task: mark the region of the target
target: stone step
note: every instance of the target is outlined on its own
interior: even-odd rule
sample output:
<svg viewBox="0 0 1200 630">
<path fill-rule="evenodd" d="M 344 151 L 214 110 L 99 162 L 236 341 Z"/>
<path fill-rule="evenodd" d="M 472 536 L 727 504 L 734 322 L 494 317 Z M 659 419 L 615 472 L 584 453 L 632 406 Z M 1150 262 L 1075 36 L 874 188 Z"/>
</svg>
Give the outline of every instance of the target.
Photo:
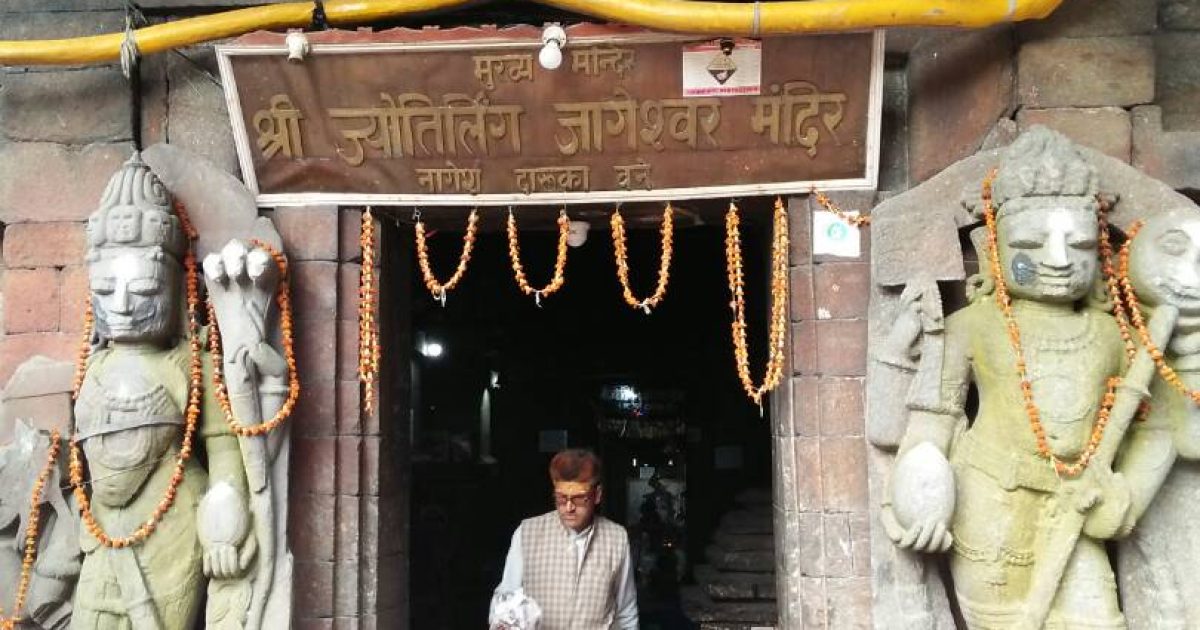
<svg viewBox="0 0 1200 630">
<path fill-rule="evenodd" d="M 716 568 L 723 571 L 773 573 L 775 566 L 774 552 L 769 550 L 765 551 L 761 550 L 739 551 L 728 550 L 716 545 L 708 545 L 706 549 L 706 559 Z"/>
<path fill-rule="evenodd" d="M 749 601 L 714 601 L 699 586 L 683 586 L 680 591 L 682 607 L 691 620 L 698 623 L 729 623 L 751 625 L 773 625 L 777 622 L 778 614 L 775 602 Z"/>
<path fill-rule="evenodd" d="M 772 506 L 773 498 L 771 488 L 748 488 L 738 493 L 735 497 L 735 502 L 740 505 L 748 507 L 762 508 L 764 507 L 768 509 Z"/>
<path fill-rule="evenodd" d="M 743 623 L 735 622 L 715 622 L 711 623 L 703 623 L 699 624 L 699 630 L 775 630 L 776 626 L 772 623 L 758 622 Z"/>
<path fill-rule="evenodd" d="M 693 570 L 695 579 L 709 597 L 715 601 L 736 600 L 774 600 L 776 596 L 775 575 L 771 573 L 722 572 L 710 565 L 697 565 Z"/>
<path fill-rule="evenodd" d="M 774 551 L 774 534 L 751 534 L 733 533 L 721 530 L 717 530 L 713 536 L 712 543 L 731 551 Z"/>
<path fill-rule="evenodd" d="M 773 527 L 774 515 L 770 509 L 741 509 L 726 513 L 720 520 L 719 529 L 724 532 L 740 534 L 773 534 Z"/>
</svg>

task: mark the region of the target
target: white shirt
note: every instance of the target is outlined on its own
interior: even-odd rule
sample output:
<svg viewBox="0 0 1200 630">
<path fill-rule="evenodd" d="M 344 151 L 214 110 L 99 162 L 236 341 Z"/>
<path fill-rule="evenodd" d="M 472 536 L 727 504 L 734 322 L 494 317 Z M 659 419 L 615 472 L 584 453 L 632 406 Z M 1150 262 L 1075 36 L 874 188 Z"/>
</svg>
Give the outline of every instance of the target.
<svg viewBox="0 0 1200 630">
<path fill-rule="evenodd" d="M 619 570 L 618 584 L 616 599 L 615 627 L 621 630 L 639 630 L 639 619 L 633 563 L 628 551 Z M 522 587 L 523 577 L 523 556 L 519 526 L 512 536 L 501 583 L 495 588 L 495 593 L 510 592 Z M 571 542 L 575 545 L 577 560 L 577 569 L 581 567 L 594 530 L 593 525 L 580 532 L 571 531 Z"/>
</svg>

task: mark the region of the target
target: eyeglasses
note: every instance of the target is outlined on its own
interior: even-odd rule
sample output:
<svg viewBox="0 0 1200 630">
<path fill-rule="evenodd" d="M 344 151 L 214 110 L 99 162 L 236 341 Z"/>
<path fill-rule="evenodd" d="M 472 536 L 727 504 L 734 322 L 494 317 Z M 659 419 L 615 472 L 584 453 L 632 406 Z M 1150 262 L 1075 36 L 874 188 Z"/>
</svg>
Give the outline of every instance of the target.
<svg viewBox="0 0 1200 630">
<path fill-rule="evenodd" d="M 565 506 L 569 503 L 576 508 L 584 508 L 591 504 L 594 495 L 592 491 L 588 493 L 570 496 L 554 493 L 553 498 L 556 506 L 560 508 Z"/>
</svg>

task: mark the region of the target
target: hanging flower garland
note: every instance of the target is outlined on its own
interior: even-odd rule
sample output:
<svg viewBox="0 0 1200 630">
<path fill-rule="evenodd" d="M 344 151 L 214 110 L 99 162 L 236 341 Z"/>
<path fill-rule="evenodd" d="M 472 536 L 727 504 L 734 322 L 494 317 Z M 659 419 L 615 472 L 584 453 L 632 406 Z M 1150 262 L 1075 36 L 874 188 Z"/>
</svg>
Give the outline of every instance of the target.
<svg viewBox="0 0 1200 630">
<path fill-rule="evenodd" d="M 24 552 L 20 577 L 17 587 L 14 608 L 11 616 L 6 616 L 0 607 L 0 630 L 14 630 L 21 621 L 20 612 L 24 608 L 30 584 L 37 551 L 41 520 L 41 509 L 43 491 L 58 459 L 61 448 L 61 438 L 58 430 L 54 430 L 51 435 L 51 441 L 47 453 L 46 461 L 35 482 L 31 493 L 29 517 L 25 529 Z"/>
<path fill-rule="evenodd" d="M 565 268 L 567 257 L 569 226 L 569 219 L 565 210 L 560 211 L 557 221 L 559 232 L 557 246 L 557 253 L 553 277 L 549 283 L 540 289 L 534 289 L 528 282 L 521 263 L 516 219 L 510 207 L 507 223 L 507 233 L 510 257 L 516 281 L 523 294 L 535 296 L 536 305 L 541 306 L 541 299 L 558 291 L 565 284 Z"/>
<path fill-rule="evenodd" d="M 447 293 L 455 288 L 464 276 L 471 256 L 476 238 L 478 217 L 477 209 L 472 209 L 468 218 L 467 227 L 463 240 L 463 244 L 457 268 L 449 280 L 444 283 L 438 281 L 432 270 L 427 247 L 425 226 L 418 216 L 414 227 L 415 233 L 418 262 L 425 285 L 435 299 L 445 306 Z"/>
<path fill-rule="evenodd" d="M 125 548 L 142 542 L 152 534 L 176 499 L 178 489 L 183 480 L 187 462 L 192 454 L 194 437 L 201 408 L 203 381 L 201 357 L 202 353 L 199 317 L 199 282 L 194 250 L 190 246 L 184 258 L 188 327 L 188 337 L 190 349 L 188 403 L 186 408 L 184 433 L 172 475 L 161 499 L 145 522 L 138 526 L 133 533 L 127 536 L 113 538 L 106 533 L 97 521 L 92 511 L 89 498 L 84 488 L 84 472 L 80 446 L 73 437 L 70 442 L 69 472 L 74 495 L 79 505 L 82 520 L 89 533 L 103 545 L 110 548 Z M 189 219 L 185 207 L 180 203 L 176 203 L 176 210 L 185 234 L 190 242 L 195 240 L 196 232 Z M 80 361 L 87 361 L 87 356 L 81 356 Z"/>
<path fill-rule="evenodd" d="M 85 293 L 85 307 L 83 317 L 82 334 L 77 353 L 77 359 L 74 374 L 72 389 L 72 400 L 76 400 L 84 382 L 88 360 L 90 356 L 93 330 L 94 330 L 94 314 L 90 291 Z"/>
<path fill-rule="evenodd" d="M 639 300 L 635 297 L 630 286 L 628 256 L 624 220 L 620 213 L 619 208 L 615 210 L 610 221 L 614 245 L 618 279 L 623 289 L 623 298 L 630 307 L 642 309 L 646 314 L 650 314 L 651 308 L 658 306 L 665 296 L 669 279 L 669 273 L 673 252 L 673 209 L 669 203 L 664 210 L 660 231 L 661 237 L 661 251 L 657 285 L 653 294 L 649 297 Z"/>
<path fill-rule="evenodd" d="M 368 206 L 362 214 L 360 233 L 360 241 L 362 256 L 360 271 L 359 298 L 358 377 L 363 388 L 362 409 L 365 414 L 372 414 L 376 401 L 375 387 L 378 379 L 381 354 L 376 316 L 378 309 L 378 296 L 374 274 L 376 243 L 373 214 Z"/>
<path fill-rule="evenodd" d="M 1133 224 L 1127 232 L 1129 236 L 1120 251 L 1120 282 L 1129 311 L 1129 315 L 1143 345 L 1155 363 L 1161 376 L 1164 380 L 1196 405 L 1200 405 L 1200 390 L 1189 389 L 1182 381 L 1178 374 L 1166 361 L 1164 353 L 1152 340 L 1141 309 L 1141 305 L 1132 285 L 1129 274 L 1130 245 L 1144 224 L 1141 220 Z"/>
<path fill-rule="evenodd" d="M 868 215 L 853 215 L 843 210 L 835 204 L 823 193 L 813 188 L 811 192 L 814 196 L 816 200 L 824 209 L 833 214 L 843 221 L 857 228 L 861 228 L 870 225 L 872 218 Z"/>
<path fill-rule="evenodd" d="M 787 212 L 781 199 L 775 201 L 772 239 L 771 286 L 772 297 L 770 321 L 768 358 L 762 384 L 756 387 L 750 375 L 745 308 L 744 274 L 741 250 L 739 208 L 731 202 L 726 217 L 726 252 L 728 276 L 734 314 L 732 333 L 737 372 L 746 393 L 761 409 L 763 396 L 778 386 L 784 373 L 786 336 L 788 321 L 788 296 L 789 286 L 788 271 L 789 237 Z"/>
<path fill-rule="evenodd" d="M 982 195 L 991 273 L 995 286 L 994 297 L 1003 314 L 1011 346 L 1016 357 L 1015 365 L 1024 404 L 1039 454 L 1050 461 L 1058 474 L 1076 478 L 1086 469 L 1100 445 L 1115 401 L 1115 391 L 1120 382 L 1118 377 L 1109 378 L 1089 440 L 1084 450 L 1074 462 L 1068 463 L 1055 456 L 1049 446 L 1041 420 L 1040 411 L 1033 398 L 1032 384 L 1029 380 L 1019 327 L 1012 307 L 1012 302 L 999 260 L 996 220 L 992 197 L 992 184 L 997 172 L 994 168 L 984 179 Z"/>
<path fill-rule="evenodd" d="M 300 386 L 295 359 L 293 335 L 293 315 L 290 303 L 288 265 L 285 257 L 275 248 L 262 240 L 252 239 L 251 244 L 268 252 L 272 257 L 279 271 L 280 277 L 275 297 L 280 313 L 283 349 L 289 377 L 289 393 L 284 403 L 270 420 L 256 425 L 242 425 L 235 417 L 223 374 L 223 358 L 221 338 L 214 305 L 210 299 L 207 304 L 209 322 L 208 343 L 213 365 L 213 380 L 215 396 L 231 431 L 241 437 L 262 436 L 275 429 L 291 415 L 300 394 Z"/>
</svg>

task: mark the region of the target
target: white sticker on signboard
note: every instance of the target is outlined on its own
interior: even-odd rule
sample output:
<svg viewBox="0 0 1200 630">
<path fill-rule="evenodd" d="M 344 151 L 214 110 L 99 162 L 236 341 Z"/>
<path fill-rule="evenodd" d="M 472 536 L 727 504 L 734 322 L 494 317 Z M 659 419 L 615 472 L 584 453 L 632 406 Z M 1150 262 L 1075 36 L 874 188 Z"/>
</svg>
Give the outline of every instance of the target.
<svg viewBox="0 0 1200 630">
<path fill-rule="evenodd" d="M 738 96 L 761 94 L 762 47 L 760 42 L 753 40 L 733 40 L 731 49 L 728 44 L 724 47 L 717 41 L 683 46 L 682 59 L 682 96 L 689 97 Z"/>
<path fill-rule="evenodd" d="M 860 230 L 856 227 L 829 212 L 814 212 L 813 217 L 813 255 L 829 255 L 843 257 L 857 257 L 861 255 Z M 855 216 L 859 214 L 855 211 L 847 211 L 846 215 Z"/>
</svg>

